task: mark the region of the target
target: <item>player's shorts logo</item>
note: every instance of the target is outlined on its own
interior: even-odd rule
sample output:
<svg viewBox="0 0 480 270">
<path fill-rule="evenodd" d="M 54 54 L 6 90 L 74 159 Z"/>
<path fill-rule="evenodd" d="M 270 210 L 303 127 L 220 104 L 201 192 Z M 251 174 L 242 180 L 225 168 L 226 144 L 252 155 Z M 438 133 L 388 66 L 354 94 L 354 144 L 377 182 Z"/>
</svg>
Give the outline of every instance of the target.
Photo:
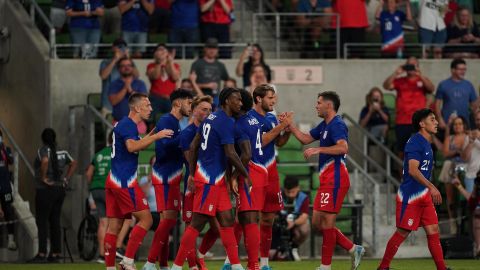
<svg viewBox="0 0 480 270">
<path fill-rule="evenodd" d="M 192 211 L 187 211 L 186 213 L 186 217 L 189 218 L 193 217 L 192 216 Z"/>
<path fill-rule="evenodd" d="M 413 225 L 413 219 L 410 218 L 408 221 L 408 225 L 411 226 Z"/>
<path fill-rule="evenodd" d="M 174 200 L 174 202 L 173 202 L 175 207 L 179 206 L 178 205 L 178 200 Z"/>
<path fill-rule="evenodd" d="M 142 200 L 142 201 L 144 205 L 147 205 L 147 201 L 144 197 Z"/>
<path fill-rule="evenodd" d="M 213 209 L 213 204 L 210 204 L 208 209 L 210 213 Z"/>
</svg>

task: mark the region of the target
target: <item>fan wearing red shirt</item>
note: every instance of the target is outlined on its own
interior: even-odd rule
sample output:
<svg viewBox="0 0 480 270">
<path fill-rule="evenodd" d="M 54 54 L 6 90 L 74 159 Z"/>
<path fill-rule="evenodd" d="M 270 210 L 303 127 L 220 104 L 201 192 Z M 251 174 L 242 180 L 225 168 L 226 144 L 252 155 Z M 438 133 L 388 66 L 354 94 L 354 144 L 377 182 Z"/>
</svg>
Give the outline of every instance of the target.
<svg viewBox="0 0 480 270">
<path fill-rule="evenodd" d="M 397 147 L 401 158 L 403 158 L 403 151 L 406 143 L 410 137 L 414 132 L 411 119 L 415 111 L 426 108 L 427 104 L 426 94 L 434 92 L 434 86 L 430 79 L 420 72 L 418 61 L 415 57 L 409 57 L 406 62 L 406 64 L 398 67 L 393 74 L 388 77 L 383 84 L 384 89 L 392 91 L 397 90 L 396 107 L 395 130 L 397 142 Z M 405 73 L 405 76 L 399 77 Z"/>
<path fill-rule="evenodd" d="M 229 28 L 232 21 L 231 16 L 230 16 L 233 10 L 233 4 L 232 0 L 199 0 L 200 6 L 201 15 L 200 19 L 201 23 L 201 38 L 203 43 L 209 38 L 216 38 L 219 43 L 230 43 L 230 30 Z M 220 49 L 220 58 L 231 58 L 231 53 L 230 48 L 225 47 Z"/>
<path fill-rule="evenodd" d="M 151 121 L 155 123 L 155 118 L 158 113 L 165 113 L 170 112 L 171 108 L 170 95 L 175 89 L 181 73 L 179 64 L 174 62 L 175 50 L 171 50 L 164 44 L 158 44 L 154 54 L 154 61 L 148 65 L 146 74 L 150 81 L 151 85 L 149 99 L 151 102 L 153 110 L 151 114 Z"/>
</svg>

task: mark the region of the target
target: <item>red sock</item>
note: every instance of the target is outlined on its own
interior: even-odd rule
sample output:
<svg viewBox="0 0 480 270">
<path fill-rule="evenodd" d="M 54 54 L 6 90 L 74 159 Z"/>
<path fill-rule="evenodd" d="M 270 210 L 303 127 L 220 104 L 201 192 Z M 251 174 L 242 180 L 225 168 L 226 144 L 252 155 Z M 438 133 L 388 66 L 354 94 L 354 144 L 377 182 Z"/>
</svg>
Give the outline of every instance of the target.
<svg viewBox="0 0 480 270">
<path fill-rule="evenodd" d="M 182 266 L 188 254 L 194 250 L 196 239 L 198 237 L 199 233 L 196 229 L 190 226 L 188 226 L 185 231 L 180 243 L 180 246 L 175 259 L 174 261 L 175 265 Z"/>
<path fill-rule="evenodd" d="M 174 219 L 162 219 L 155 232 L 151 245 L 148 256 L 148 262 L 152 263 L 156 263 L 158 256 L 162 254 L 161 252 L 163 248 L 163 246 L 168 244 L 168 238 L 171 228 L 173 228 L 176 224 L 176 220 Z M 167 239 L 167 242 L 165 242 L 165 239 Z"/>
<path fill-rule="evenodd" d="M 379 268 L 383 269 L 384 268 L 389 268 L 391 262 L 397 251 L 399 247 L 405 239 L 406 238 L 397 232 L 395 232 L 390 239 L 387 244 L 383 258 L 379 267 Z"/>
<path fill-rule="evenodd" d="M 237 244 L 240 244 L 241 238 L 242 238 L 243 230 L 244 229 L 242 225 L 240 223 L 236 222 L 234 224 L 234 231 L 235 237 Z"/>
<path fill-rule="evenodd" d="M 428 245 L 428 247 L 438 270 L 445 270 L 446 266 L 445 262 L 443 258 L 443 253 L 442 248 L 440 242 L 439 233 L 434 233 L 436 234 L 427 235 Z"/>
<path fill-rule="evenodd" d="M 354 246 L 353 242 L 348 238 L 337 228 L 335 228 L 336 234 L 336 243 L 342 247 L 344 249 L 348 251 L 350 251 Z"/>
<path fill-rule="evenodd" d="M 269 256 L 269 251 L 271 246 L 272 240 L 272 226 L 261 225 L 260 228 L 260 256 L 264 258 L 268 258 Z"/>
<path fill-rule="evenodd" d="M 105 236 L 104 240 L 105 254 L 104 253 L 106 267 L 114 267 L 115 265 L 116 251 L 116 245 L 117 235 L 106 233 Z"/>
<path fill-rule="evenodd" d="M 254 223 L 250 224 L 248 224 L 244 226 L 245 232 L 245 248 L 247 252 L 248 258 L 248 263 L 247 268 L 250 269 L 256 269 L 256 265 L 258 264 L 258 259 L 260 239 L 260 232 L 258 224 Z"/>
<path fill-rule="evenodd" d="M 187 259 L 189 267 L 190 268 L 194 267 L 194 265 L 195 267 L 197 263 L 196 260 L 196 253 L 194 252 L 190 252 L 189 254 L 188 252 Z M 187 226 L 186 228 L 188 228 Z M 160 266 L 162 266 L 161 264 Z"/>
<path fill-rule="evenodd" d="M 159 255 L 159 263 L 160 267 L 166 267 L 168 268 L 169 247 L 168 235 L 167 234 L 167 238 L 162 246 L 162 249 L 160 254 Z"/>
<path fill-rule="evenodd" d="M 233 227 L 221 227 L 219 233 L 220 231 L 220 236 L 227 255 L 232 265 L 239 264 L 240 264 L 240 262 L 238 254 L 238 245 L 235 239 L 235 236 Z"/>
<path fill-rule="evenodd" d="M 128 241 L 126 250 L 125 255 L 125 257 L 130 258 L 134 258 L 134 257 L 144 238 L 147 232 L 146 230 L 138 225 L 136 225 L 132 230 Z"/>
<path fill-rule="evenodd" d="M 219 233 L 217 229 L 212 227 L 210 227 L 210 228 L 204 236 L 202 240 L 202 242 L 198 250 L 201 254 L 206 254 L 211 248 L 219 237 Z"/>
<path fill-rule="evenodd" d="M 324 229 L 323 231 L 323 235 L 322 252 L 321 261 L 322 265 L 327 265 L 325 266 L 331 265 L 333 253 L 336 243 L 336 232 L 335 228 L 332 228 L 328 229 Z"/>
</svg>

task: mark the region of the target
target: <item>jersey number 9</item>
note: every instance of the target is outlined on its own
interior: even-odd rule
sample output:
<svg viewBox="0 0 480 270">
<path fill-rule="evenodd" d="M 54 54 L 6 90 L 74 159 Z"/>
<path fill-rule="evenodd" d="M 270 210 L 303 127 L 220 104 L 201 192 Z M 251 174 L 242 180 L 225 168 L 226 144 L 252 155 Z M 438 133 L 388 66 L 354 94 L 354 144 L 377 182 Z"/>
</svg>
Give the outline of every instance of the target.
<svg viewBox="0 0 480 270">
<path fill-rule="evenodd" d="M 201 146 L 202 150 L 206 150 L 208 143 L 208 137 L 211 130 L 211 125 L 207 123 L 206 122 L 203 126 L 202 134 L 203 136 L 204 142 L 201 143 Z"/>
</svg>

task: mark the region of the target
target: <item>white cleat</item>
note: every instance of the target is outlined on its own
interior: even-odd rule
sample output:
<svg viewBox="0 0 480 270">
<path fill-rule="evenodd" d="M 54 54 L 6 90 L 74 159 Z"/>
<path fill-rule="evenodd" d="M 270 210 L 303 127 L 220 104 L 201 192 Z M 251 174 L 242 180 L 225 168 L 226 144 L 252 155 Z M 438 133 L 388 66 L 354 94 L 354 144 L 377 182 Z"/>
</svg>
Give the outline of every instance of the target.
<svg viewBox="0 0 480 270">
<path fill-rule="evenodd" d="M 119 264 L 120 268 L 120 270 L 137 270 L 135 265 L 134 263 L 130 264 L 129 264 L 122 260 Z"/>
<path fill-rule="evenodd" d="M 365 249 L 364 247 L 359 245 L 355 245 L 354 252 L 353 250 L 352 257 L 352 270 L 357 270 L 361 262 L 361 260 L 363 256 L 365 253 Z"/>
<path fill-rule="evenodd" d="M 155 264 L 153 263 L 151 263 L 147 261 L 142 268 L 142 270 L 157 270 L 157 268 Z"/>
</svg>

